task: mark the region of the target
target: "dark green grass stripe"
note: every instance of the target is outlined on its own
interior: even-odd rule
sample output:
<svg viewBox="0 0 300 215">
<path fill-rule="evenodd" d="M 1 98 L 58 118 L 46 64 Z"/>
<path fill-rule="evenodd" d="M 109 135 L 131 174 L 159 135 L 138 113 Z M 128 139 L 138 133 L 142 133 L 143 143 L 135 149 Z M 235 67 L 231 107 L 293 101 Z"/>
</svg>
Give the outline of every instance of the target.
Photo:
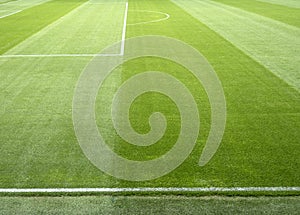
<svg viewBox="0 0 300 215">
<path fill-rule="evenodd" d="M 266 214 L 298 214 L 300 207 L 300 197 L 282 197 L 272 198 L 268 197 L 252 198 L 230 197 L 209 197 L 191 198 L 176 196 L 152 197 L 133 197 L 111 196 L 88 196 L 84 197 L 26 197 L 1 197 L 0 213 L 7 214 L 171 214 L 176 211 L 179 214 Z"/>
<path fill-rule="evenodd" d="M 214 67 L 222 82 L 226 95 L 228 107 L 228 116 L 227 127 L 222 144 L 216 155 L 208 165 L 202 168 L 197 165 L 204 141 L 200 142 L 191 156 L 180 167 L 170 174 L 156 180 L 143 182 L 132 182 L 118 180 L 103 173 L 89 163 L 77 144 L 72 125 L 71 112 L 73 91 L 80 73 L 88 60 L 79 58 L 75 59 L 68 58 L 42 59 L 38 61 L 18 59 L 10 59 L 11 65 L 21 65 L 24 69 L 23 76 L 18 77 L 12 68 L 12 74 L 20 80 L 12 83 L 16 85 L 20 82 L 28 82 L 23 84 L 24 88 L 16 97 L 7 112 L 1 118 L 1 141 L 6 144 L 0 144 L 1 152 L 0 181 L 1 187 L 17 187 L 22 188 L 39 187 L 155 187 L 176 187 L 245 186 L 299 186 L 299 161 L 300 95 L 285 83 L 274 76 L 267 70 L 221 37 L 178 7 L 168 1 L 139 1 L 129 1 L 129 11 L 128 18 L 131 23 L 149 18 L 147 14 L 133 12 L 139 10 L 149 10 L 166 12 L 171 15 L 170 19 L 163 22 L 132 26 L 128 26 L 127 37 L 152 34 L 163 35 L 181 39 L 201 51 Z M 130 63 L 124 65 L 120 79 L 133 74 L 135 70 L 142 71 L 160 69 L 156 71 L 172 71 L 172 66 L 161 63 L 157 65 L 155 59 L 148 59 L 140 64 Z M 198 91 L 198 85 L 189 84 L 193 77 L 181 72 L 179 79 L 193 92 Z M 137 115 L 135 121 L 146 121 L 143 112 L 139 112 L 141 116 Z M 201 106 L 200 114 L 204 115 L 207 108 Z M 207 133 L 207 125 L 201 134 L 201 139 Z M 15 95 L 14 91 L 20 89 L 11 86 L 9 90 Z M 165 104 L 156 100 L 152 101 L 158 105 Z M 135 104 L 142 108 L 142 102 Z M 202 106 L 202 98 L 198 98 Z M 173 126 L 172 131 L 176 132 Z"/>
<path fill-rule="evenodd" d="M 227 125 L 222 144 L 214 158 L 206 167 L 200 168 L 196 166 L 201 149 L 196 149 L 183 165 L 169 175 L 154 182 L 158 184 L 178 186 L 186 185 L 191 186 L 199 185 L 209 186 L 216 184 L 231 186 L 269 186 L 273 185 L 284 186 L 299 184 L 299 174 L 296 170 L 299 150 L 298 143 L 299 135 L 296 130 L 300 128 L 299 113 L 299 104 L 300 98 L 299 93 L 258 63 L 245 54 L 219 35 L 178 7 L 168 1 L 129 1 L 130 10 L 145 10 L 151 8 L 152 11 L 162 11 L 170 14 L 170 19 L 163 22 L 136 26 L 128 26 L 126 36 L 130 37 L 153 34 L 174 37 L 190 44 L 204 55 L 214 67 L 220 78 L 224 88 L 227 102 Z M 133 20 L 142 14 L 129 13 L 128 20 Z M 128 187 L 128 182 L 122 185 Z M 193 176 L 194 180 L 188 176 Z"/>
<path fill-rule="evenodd" d="M 300 27 L 300 9 L 296 8 L 292 8 L 284 6 L 269 3 L 252 0 L 211 0 L 213 1 L 221 3 L 235 7 L 251 12 L 270 18 L 284 23 L 298 27 Z"/>
<path fill-rule="evenodd" d="M 0 54 L 4 53 L 33 34 L 37 32 L 46 26 L 55 21 L 81 4 L 86 0 L 54 0 L 28 9 L 14 15 L 10 16 L 0 19 Z"/>
</svg>

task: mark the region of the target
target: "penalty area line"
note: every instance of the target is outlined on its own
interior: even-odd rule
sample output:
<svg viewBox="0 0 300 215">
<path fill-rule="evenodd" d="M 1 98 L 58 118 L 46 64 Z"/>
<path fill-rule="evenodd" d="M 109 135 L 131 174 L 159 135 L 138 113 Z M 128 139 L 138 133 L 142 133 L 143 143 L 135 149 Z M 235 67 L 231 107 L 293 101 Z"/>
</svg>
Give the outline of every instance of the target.
<svg viewBox="0 0 300 215">
<path fill-rule="evenodd" d="M 128 2 L 126 2 L 125 7 L 124 17 L 123 24 L 122 35 L 121 42 L 120 53 L 116 54 L 72 54 L 6 54 L 0 55 L 0 58 L 24 58 L 28 57 L 28 58 L 55 57 L 98 57 L 96 56 L 103 57 L 124 56 L 125 47 L 126 31 L 127 20 L 128 12 Z"/>
<path fill-rule="evenodd" d="M 206 193 L 213 192 L 291 192 L 295 191 L 300 192 L 300 187 L 210 187 L 206 188 L 202 187 L 141 187 L 139 188 L 5 188 L 0 189 L 0 193 L 115 193 L 134 192 L 138 193 L 149 192 L 158 192 L 162 193 L 179 192 L 202 192 Z"/>
</svg>

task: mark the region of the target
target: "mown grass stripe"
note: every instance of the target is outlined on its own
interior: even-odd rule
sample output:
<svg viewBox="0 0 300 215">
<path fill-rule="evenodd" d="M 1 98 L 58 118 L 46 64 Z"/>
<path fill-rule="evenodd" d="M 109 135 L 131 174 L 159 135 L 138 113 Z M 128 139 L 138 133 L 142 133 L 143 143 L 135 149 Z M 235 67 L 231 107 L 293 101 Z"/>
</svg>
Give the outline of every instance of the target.
<svg viewBox="0 0 300 215">
<path fill-rule="evenodd" d="M 1 64 L 1 88 L 5 98 L 4 102 L 9 103 L 0 118 L 1 154 L 0 159 L 1 167 L 0 182 L 2 188 L 51 187 L 195 187 L 200 187 L 287 186 L 299 186 L 299 170 L 298 172 L 300 114 L 299 103 L 300 95 L 285 83 L 269 73 L 265 68 L 199 21 L 169 1 L 141 1 L 129 2 L 128 20 L 135 21 L 147 20 L 147 14 L 133 13 L 129 11 L 144 10 L 162 11 L 171 14 L 170 19 L 160 22 L 136 26 L 127 26 L 127 37 L 155 34 L 178 38 L 190 44 L 206 57 L 218 73 L 225 91 L 228 107 L 227 129 L 220 149 L 210 164 L 202 168 L 197 165 L 209 125 L 209 107 L 206 108 L 205 92 L 200 91 L 201 84 L 193 82 L 194 77 L 187 71 L 162 60 L 148 58 L 122 65 L 122 71 L 116 72 L 99 93 L 104 94 L 103 106 L 109 106 L 112 100 L 106 100 L 106 92 L 111 93 L 119 83 L 137 72 L 147 71 L 169 71 L 189 88 L 196 98 L 203 117 L 201 122 L 203 129 L 195 150 L 187 160 L 173 172 L 157 180 L 142 182 L 121 181 L 105 174 L 92 165 L 82 152 L 77 144 L 71 118 L 72 96 L 79 76 L 88 60 L 82 58 L 2 59 L 6 63 Z M 137 102 L 137 114 L 133 114 L 133 126 L 147 130 L 149 113 L 153 110 L 162 110 L 170 115 L 172 120 L 169 128 L 170 138 L 167 143 L 176 138 L 176 120 L 180 118 L 172 104 L 163 99 L 158 100 L 146 97 Z M 117 137 L 110 128 L 109 123 L 111 112 L 100 123 L 105 129 L 108 140 L 118 144 Z M 120 155 L 143 158 L 145 154 L 124 148 Z M 49 42 L 45 34 L 44 40 L 37 44 L 33 41 L 33 45 L 38 46 L 44 42 Z M 155 148 L 154 155 L 160 153 L 165 148 Z M 111 23 L 105 23 L 111 28 L 116 29 Z M 100 40 L 110 40 L 111 35 Z M 101 114 L 101 108 L 97 115 Z"/>
<path fill-rule="evenodd" d="M 284 7 L 286 6 L 271 4 L 269 3 L 252 0 L 211 0 L 213 1 L 228 5 L 235 7 L 264 16 L 293 26 L 300 27 L 300 20 L 299 18 L 300 14 L 300 9 L 296 8 Z"/>
<path fill-rule="evenodd" d="M 13 15 L 18 13 L 22 11 L 20 10 L 16 11 L 15 11 L 5 15 L 1 16 L 0 15 L 0 19 Z"/>
<path fill-rule="evenodd" d="M 298 0 L 257 0 L 259 1 L 268 3 L 281 5 L 294 8 L 300 8 L 300 1 Z"/>
<path fill-rule="evenodd" d="M 128 26 L 127 36 L 131 37 L 152 34 L 174 37 L 190 44 L 204 55 L 212 65 L 220 77 L 226 95 L 228 116 L 225 134 L 221 145 L 222 149 L 218 151 L 212 162 L 210 167 L 217 171 L 211 170 L 210 175 L 221 175 L 228 170 L 232 177 L 225 174 L 221 177 L 215 176 L 216 180 L 224 182 L 225 178 L 236 186 L 241 183 L 246 186 L 257 185 L 257 186 L 266 185 L 270 186 L 275 183 L 280 186 L 288 180 L 297 186 L 297 181 L 294 174 L 299 175 L 295 171 L 290 173 L 291 169 L 295 168 L 297 158 L 293 152 L 299 152 L 299 147 L 296 147 L 299 137 L 295 132 L 294 127 L 299 129 L 300 124 L 294 120 L 299 120 L 299 102 L 300 96 L 298 92 L 273 74 L 263 66 L 238 49 L 231 43 L 213 31 L 202 22 L 197 20 L 175 5 L 171 4 L 167 1 L 132 1 L 130 10 L 142 10 L 147 9 L 169 13 L 171 18 L 163 22 L 137 26 Z M 182 175 L 189 174 L 204 180 L 210 170 L 209 166 L 189 173 L 186 172 L 195 164 L 191 161 L 199 155 L 195 153 L 187 160 L 183 166 L 167 177 L 160 183 L 176 184 L 185 184 L 184 180 Z M 290 151 L 289 155 L 293 154 L 293 158 L 290 162 L 294 167 L 288 166 L 284 167 L 287 163 L 286 159 L 292 159 L 288 156 L 282 156 L 281 150 Z M 289 171 L 288 176 L 283 180 L 277 178 L 282 176 L 279 169 Z M 129 13 L 129 21 L 135 18 L 140 18 L 141 14 Z M 290 136 L 285 136 L 286 132 L 291 132 L 290 128 L 294 130 Z M 249 175 L 248 179 L 240 178 L 243 174 Z M 163 71 L 168 71 L 167 67 L 160 66 Z M 292 117 L 282 117 L 291 112 Z M 218 17 L 215 12 L 207 15 Z M 276 180 L 268 177 L 276 174 Z M 236 162 L 228 164 L 229 159 Z M 121 75 L 126 76 L 126 70 Z M 272 165 L 265 165 L 271 161 Z M 233 179 L 233 175 L 240 179 Z M 191 7 L 200 7 L 196 4 Z M 249 177 L 254 180 L 248 181 Z M 266 172 L 270 175 L 266 177 Z M 191 1 L 183 1 L 187 3 Z"/>
<path fill-rule="evenodd" d="M 6 3 L 1 5 L 0 14 L 2 16 L 19 10 L 20 11 L 33 7 L 51 0 L 16 0 L 18 1 L 12 1 L 6 2 Z"/>
<path fill-rule="evenodd" d="M 11 49 L 1 56 L 5 58 L 12 57 L 69 57 L 96 56 L 104 47 L 125 37 L 126 25 L 123 18 L 126 7 L 125 1 L 123 4 L 93 4 L 86 2 L 41 30 L 28 38 Z M 120 54 L 122 48 L 116 48 L 105 55 L 111 55 Z M 111 38 L 108 40 L 103 40 L 103 38 Z M 107 26 L 108 22 L 113 27 Z"/>
<path fill-rule="evenodd" d="M 299 71 L 300 63 L 298 54 L 300 51 L 299 41 L 300 35 L 300 31 L 298 28 L 257 15 L 252 13 L 215 2 L 203 0 L 204 1 L 191 1 L 173 0 L 181 7 L 238 48 L 268 69 L 277 76 L 282 79 L 295 88 L 300 92 L 300 76 Z M 218 16 L 214 16 L 213 14 L 218 14 Z"/>
<path fill-rule="evenodd" d="M 1 197 L 0 211 L 5 215 L 26 214 L 38 215 L 41 214 L 160 214 L 164 215 L 171 214 L 228 214 L 232 215 L 249 214 L 282 214 L 297 215 L 300 210 L 300 197 L 291 197 L 287 196 L 283 197 L 246 197 L 206 196 L 198 197 L 176 196 L 172 195 L 168 196 L 121 196 L 97 195 L 95 196 L 78 196 L 74 198 L 73 196 L 49 196 L 29 197 L 19 196 Z"/>
<path fill-rule="evenodd" d="M 12 16 L 6 17 L 0 20 L 0 54 L 6 53 L 5 52 L 30 36 L 61 17 L 72 10 L 77 7 L 85 1 L 83 0 L 74 0 L 70 1 L 66 0 L 54 0 L 37 6 L 30 8 Z M 17 22 L 18 28 L 15 27 Z"/>
<path fill-rule="evenodd" d="M 1 77 L 0 82 L 0 124 L 1 154 L 0 158 L 1 168 L 0 181 L 1 187 L 8 183 L 16 185 L 25 182 L 27 177 L 39 177 L 33 184 L 43 187 L 48 187 L 48 184 L 58 183 L 62 186 L 68 186 L 63 181 L 74 180 L 86 171 L 88 179 L 94 181 L 94 176 L 88 174 L 100 174 L 90 169 L 88 161 L 81 152 L 74 136 L 71 111 L 74 89 L 81 72 L 92 57 L 27 57 L 2 58 L 0 65 Z M 85 3 L 67 14 L 8 51 L 7 53 L 15 49 L 22 53 L 39 51 L 46 54 L 58 47 L 66 51 L 60 53 L 99 53 L 92 48 L 103 49 L 107 44 L 111 44 L 121 39 L 125 3 L 111 4 L 91 4 Z M 107 184 L 111 183 L 105 177 L 95 181 Z M 16 168 L 7 171 L 12 163 L 16 163 Z M 41 160 L 41 156 L 35 156 L 37 151 L 46 159 Z M 70 165 L 77 168 L 74 173 Z M 39 164 L 43 164 L 43 169 L 39 168 Z M 119 53 L 120 49 L 116 49 L 115 53 Z M 58 163 L 53 166 L 53 161 Z M 64 171 L 65 165 L 69 166 Z M 18 28 L 18 22 L 14 25 Z M 87 168 L 82 170 L 80 166 Z M 92 186 L 89 182 L 86 186 Z M 12 120 L 7 121 L 8 117 Z"/>
<path fill-rule="evenodd" d="M 0 4 L 5 4 L 11 2 L 16 1 L 18 0 L 2 0 L 1 2 L 0 0 Z"/>
</svg>

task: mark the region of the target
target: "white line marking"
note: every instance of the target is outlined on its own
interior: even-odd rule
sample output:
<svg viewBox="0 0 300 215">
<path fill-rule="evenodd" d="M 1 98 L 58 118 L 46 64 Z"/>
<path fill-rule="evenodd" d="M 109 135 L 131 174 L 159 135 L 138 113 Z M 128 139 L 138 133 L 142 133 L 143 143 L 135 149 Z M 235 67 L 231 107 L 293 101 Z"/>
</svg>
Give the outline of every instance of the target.
<svg viewBox="0 0 300 215">
<path fill-rule="evenodd" d="M 162 12 L 158 11 L 154 11 L 142 10 L 137 10 L 135 11 L 144 12 L 153 13 L 162 14 L 166 16 L 163 18 L 150 21 L 145 22 L 141 22 L 129 24 L 127 25 L 134 25 L 145 24 L 159 22 L 166 20 L 170 18 L 170 15 L 167 13 Z"/>
<path fill-rule="evenodd" d="M 127 1 L 125 7 L 124 20 L 122 34 L 121 42 L 120 53 L 118 54 L 21 54 L 5 55 L 0 55 L 0 58 L 21 58 L 30 57 L 34 58 L 43 57 L 91 57 L 100 56 L 104 57 L 119 56 L 123 56 L 124 54 L 125 47 L 126 31 L 127 20 L 128 10 L 128 3 Z M 63 18 L 62 16 L 60 19 Z"/>
<path fill-rule="evenodd" d="M 23 10 L 20 10 L 13 12 L 6 15 L 1 16 L 0 19 L 13 15 L 22 11 Z"/>
<path fill-rule="evenodd" d="M 90 57 L 101 56 L 105 57 L 116 56 L 123 56 L 120 54 L 17 54 L 15 55 L 0 55 L 0 58 L 18 58 L 31 57 L 35 58 L 42 57 Z"/>
<path fill-rule="evenodd" d="M 111 193 L 132 192 L 136 192 L 140 193 L 143 192 L 280 192 L 295 191 L 300 192 L 300 187 L 212 187 L 208 188 L 198 187 L 183 187 L 179 188 L 173 187 L 158 187 L 154 188 L 150 187 L 142 187 L 140 188 L 28 188 L 22 189 L 24 188 L 14 188 L 0 189 L 0 193 L 92 193 L 90 192 L 97 193 Z"/>
<path fill-rule="evenodd" d="M 112 5 L 115 4 L 123 4 L 123 2 L 97 2 L 99 3 L 93 2 L 89 2 L 86 4 L 97 5 L 103 5 L 108 4 Z"/>
<path fill-rule="evenodd" d="M 9 2 L 1 3 L 0 5 L 2 6 L 7 4 L 16 3 L 15 1 L 7 1 Z"/>
<path fill-rule="evenodd" d="M 127 18 L 128 10 L 128 2 L 126 2 L 125 11 L 124 18 L 123 29 L 122 33 L 122 37 L 121 41 L 122 39 L 120 54 L 121 55 L 123 56 L 124 54 L 125 47 L 126 31 Z"/>
</svg>

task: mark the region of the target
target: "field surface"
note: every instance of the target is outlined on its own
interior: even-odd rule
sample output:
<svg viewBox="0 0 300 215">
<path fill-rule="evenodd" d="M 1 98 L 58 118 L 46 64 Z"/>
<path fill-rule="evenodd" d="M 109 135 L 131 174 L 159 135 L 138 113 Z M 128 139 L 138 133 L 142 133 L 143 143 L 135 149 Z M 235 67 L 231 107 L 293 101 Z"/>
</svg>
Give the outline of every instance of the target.
<svg viewBox="0 0 300 215">
<path fill-rule="evenodd" d="M 5 214 L 80 214 L 165 214 L 169 214 L 173 213 L 178 214 L 224 214 L 224 210 L 229 214 L 292 214 L 298 214 L 299 208 L 299 197 L 272 197 L 271 199 L 266 197 L 249 197 L 245 198 L 239 197 L 234 198 L 230 197 L 204 197 L 198 198 L 166 196 L 164 198 L 158 197 L 128 197 L 90 196 L 84 197 L 32 197 L 28 198 L 20 197 L 2 197 L 3 205 L 0 205 L 1 212 Z M 11 209 L 17 205 L 16 210 Z"/>
<path fill-rule="evenodd" d="M 243 195 L 267 194 L 272 195 L 300 195 L 300 36 L 300 2 L 293 0 L 190 0 L 151 0 L 108 1 L 96 0 L 27 0 L 0 0 L 0 185 L 1 195 L 10 195 L 7 189 L 30 188 L 178 188 L 177 193 L 183 193 L 179 188 L 258 188 L 243 191 Z M 160 158 L 174 147 L 181 134 L 183 117 L 176 101 L 159 92 L 149 91 L 138 96 L 133 100 L 128 112 L 129 124 L 142 138 L 149 132 L 159 137 L 155 143 L 141 146 L 125 140 L 115 129 L 116 124 L 111 115 L 123 113 L 123 100 L 117 101 L 117 108 L 113 107 L 114 96 L 122 85 L 146 71 L 159 71 L 174 77 L 189 90 L 194 100 L 201 122 L 196 137 L 195 146 L 188 157 L 179 166 L 169 173 L 152 180 L 136 181 L 118 179 L 98 169 L 83 153 L 74 124 L 74 96 L 81 76 L 93 59 L 109 62 L 126 56 L 130 48 L 125 39 L 139 37 L 147 35 L 156 35 L 173 38 L 182 41 L 201 53 L 216 73 L 222 86 L 226 103 L 226 124 L 222 140 L 215 154 L 205 166 L 199 166 L 199 160 L 210 133 L 213 112 L 207 90 L 189 70 L 177 62 L 155 56 L 145 56 L 129 60 L 117 67 L 104 79 L 94 102 L 95 125 L 109 149 L 125 159 L 146 162 Z M 153 129 L 149 124 L 149 118 L 153 112 L 163 113 L 166 124 L 166 129 Z M 160 81 L 155 77 L 145 76 L 143 80 L 131 85 L 132 89 L 142 88 Z M 179 99 L 187 97 L 172 84 L 167 82 L 167 88 L 173 90 Z M 163 43 L 162 50 L 176 56 L 176 48 Z M 151 52 L 151 45 L 142 43 L 136 45 L 137 49 Z M 16 204 L 22 199 L 3 198 L 4 204 Z M 242 206 L 239 210 L 248 210 L 243 200 L 237 200 Z M 191 134 L 195 127 L 192 122 L 187 127 Z M 103 52 L 106 47 L 118 42 L 113 48 Z M 192 114 L 192 107 L 185 104 L 186 110 Z M 116 165 L 108 156 L 107 165 Z M 204 195 L 208 192 L 192 192 L 193 195 Z M 240 194 L 240 189 L 236 189 L 229 194 Z M 295 197 L 291 202 L 299 203 L 299 198 Z M 28 199 L 28 208 L 34 199 Z M 74 199 L 64 199 L 74 204 Z M 242 212 L 231 209 L 236 213 Z"/>
</svg>

